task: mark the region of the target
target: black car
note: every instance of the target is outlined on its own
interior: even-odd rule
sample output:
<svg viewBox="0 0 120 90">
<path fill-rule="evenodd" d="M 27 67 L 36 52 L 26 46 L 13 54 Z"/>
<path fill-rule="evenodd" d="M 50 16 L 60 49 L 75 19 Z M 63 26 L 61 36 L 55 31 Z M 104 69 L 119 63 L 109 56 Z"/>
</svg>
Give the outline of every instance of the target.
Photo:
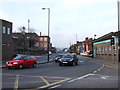
<svg viewBox="0 0 120 90">
<path fill-rule="evenodd" d="M 72 65 L 73 66 L 78 64 L 78 60 L 77 56 L 72 57 L 74 56 L 70 54 L 67 54 L 63 55 L 64 56 L 60 59 L 59 60 L 59 66 L 66 65 Z"/>
<path fill-rule="evenodd" d="M 64 54 L 59 54 L 54 58 L 56 59 L 54 59 L 56 63 L 60 61 L 58 60 L 61 59 L 63 55 Z"/>
</svg>

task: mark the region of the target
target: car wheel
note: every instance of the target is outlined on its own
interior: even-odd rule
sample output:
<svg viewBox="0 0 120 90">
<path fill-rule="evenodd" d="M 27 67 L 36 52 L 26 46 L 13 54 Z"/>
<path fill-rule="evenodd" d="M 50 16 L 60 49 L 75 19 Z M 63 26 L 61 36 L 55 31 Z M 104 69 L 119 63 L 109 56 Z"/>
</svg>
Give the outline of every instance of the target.
<svg viewBox="0 0 120 90">
<path fill-rule="evenodd" d="M 36 67 L 36 63 L 34 63 L 33 66 L 34 69 Z"/>
<path fill-rule="evenodd" d="M 23 69 L 23 65 L 21 63 L 19 66 L 19 69 Z"/>
<path fill-rule="evenodd" d="M 62 66 L 61 62 L 60 64 L 59 62 L 59 66 Z"/>
</svg>

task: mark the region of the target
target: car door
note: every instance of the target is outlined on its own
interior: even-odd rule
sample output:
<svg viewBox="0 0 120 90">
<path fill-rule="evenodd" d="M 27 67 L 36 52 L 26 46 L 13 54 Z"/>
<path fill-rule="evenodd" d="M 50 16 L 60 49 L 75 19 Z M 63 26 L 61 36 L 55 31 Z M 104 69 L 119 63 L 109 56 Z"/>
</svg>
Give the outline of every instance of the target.
<svg viewBox="0 0 120 90">
<path fill-rule="evenodd" d="M 32 66 L 35 62 L 35 58 L 32 56 L 30 56 L 30 66 Z"/>
<path fill-rule="evenodd" d="M 31 61 L 30 63 L 30 57 L 29 56 L 25 56 L 25 62 L 24 60 L 25 66 L 26 67 L 30 66 Z"/>
</svg>

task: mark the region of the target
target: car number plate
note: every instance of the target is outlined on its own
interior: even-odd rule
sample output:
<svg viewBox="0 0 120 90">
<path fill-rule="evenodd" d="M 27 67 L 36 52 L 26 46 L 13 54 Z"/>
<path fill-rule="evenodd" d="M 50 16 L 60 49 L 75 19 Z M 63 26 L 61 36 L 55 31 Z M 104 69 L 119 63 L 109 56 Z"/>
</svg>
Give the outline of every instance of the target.
<svg viewBox="0 0 120 90">
<path fill-rule="evenodd" d="M 66 63 L 68 62 L 64 62 L 62 63 Z"/>
<path fill-rule="evenodd" d="M 12 64 L 8 64 L 8 66 L 12 66 Z"/>
</svg>

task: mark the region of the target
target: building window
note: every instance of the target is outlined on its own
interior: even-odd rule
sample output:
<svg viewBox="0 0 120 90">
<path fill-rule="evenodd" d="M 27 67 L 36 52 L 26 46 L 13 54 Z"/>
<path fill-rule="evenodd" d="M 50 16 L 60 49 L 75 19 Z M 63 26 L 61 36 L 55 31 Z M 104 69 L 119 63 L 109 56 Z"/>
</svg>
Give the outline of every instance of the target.
<svg viewBox="0 0 120 90">
<path fill-rule="evenodd" d="M 44 38 L 40 37 L 40 41 L 43 41 L 43 39 Z"/>
<path fill-rule="evenodd" d="M 7 34 L 10 34 L 10 28 L 7 28 Z"/>
<path fill-rule="evenodd" d="M 47 41 L 47 38 L 45 36 L 44 41 Z"/>
<path fill-rule="evenodd" d="M 102 56 L 104 53 L 104 47 L 100 48 L 102 49 Z"/>
<path fill-rule="evenodd" d="M 40 43 L 40 47 L 43 47 L 43 43 L 41 41 Z"/>
<path fill-rule="evenodd" d="M 107 56 L 108 52 L 108 47 L 105 47 L 105 53 Z"/>
<path fill-rule="evenodd" d="M 110 45 L 109 48 L 109 54 L 113 54 L 110 52 L 112 51 L 112 47 Z"/>
<path fill-rule="evenodd" d="M 6 32 L 6 28 L 7 27 L 3 26 L 3 31 L 4 35 Z"/>
<path fill-rule="evenodd" d="M 44 47 L 47 47 L 47 43 L 44 43 Z"/>
<path fill-rule="evenodd" d="M 35 46 L 38 47 L 38 43 L 37 42 Z"/>
<path fill-rule="evenodd" d="M 99 56 L 101 53 L 101 48 L 99 48 Z"/>
</svg>

